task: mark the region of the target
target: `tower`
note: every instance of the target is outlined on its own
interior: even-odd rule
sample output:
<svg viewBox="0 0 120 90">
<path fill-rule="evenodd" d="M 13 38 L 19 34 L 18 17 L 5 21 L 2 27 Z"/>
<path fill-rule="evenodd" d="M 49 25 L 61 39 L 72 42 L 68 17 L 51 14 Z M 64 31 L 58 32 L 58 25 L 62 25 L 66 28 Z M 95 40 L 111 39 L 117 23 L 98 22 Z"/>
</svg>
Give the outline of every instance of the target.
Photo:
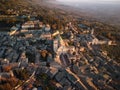
<svg viewBox="0 0 120 90">
<path fill-rule="evenodd" d="M 91 34 L 92 36 L 94 33 L 94 29 L 92 27 Z"/>
</svg>

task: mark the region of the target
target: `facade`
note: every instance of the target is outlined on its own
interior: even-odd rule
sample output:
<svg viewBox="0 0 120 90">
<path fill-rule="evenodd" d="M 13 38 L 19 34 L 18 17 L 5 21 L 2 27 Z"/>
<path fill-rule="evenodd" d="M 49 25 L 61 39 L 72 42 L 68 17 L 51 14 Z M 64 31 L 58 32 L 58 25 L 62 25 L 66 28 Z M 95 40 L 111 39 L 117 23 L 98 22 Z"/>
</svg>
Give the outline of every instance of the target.
<svg viewBox="0 0 120 90">
<path fill-rule="evenodd" d="M 27 29 L 23 29 L 22 28 L 21 33 L 25 33 L 29 31 Z"/>
<path fill-rule="evenodd" d="M 26 33 L 25 38 L 32 38 L 34 36 L 31 34 L 27 34 Z"/>
<path fill-rule="evenodd" d="M 59 46 L 58 41 L 56 38 L 54 41 L 53 39 L 53 51 L 56 52 L 57 52 Z"/>
<path fill-rule="evenodd" d="M 13 26 L 10 30 L 10 31 L 17 30 L 19 29 L 15 26 Z"/>
<path fill-rule="evenodd" d="M 49 32 L 51 29 L 50 25 L 48 23 L 45 28 L 45 32 Z"/>
<path fill-rule="evenodd" d="M 40 38 L 47 39 L 51 40 L 52 38 L 52 37 L 51 33 L 45 33 L 41 35 Z"/>
<path fill-rule="evenodd" d="M 22 25 L 22 27 L 23 29 L 34 28 L 34 22 L 33 21 L 29 21 L 25 23 Z"/>
</svg>

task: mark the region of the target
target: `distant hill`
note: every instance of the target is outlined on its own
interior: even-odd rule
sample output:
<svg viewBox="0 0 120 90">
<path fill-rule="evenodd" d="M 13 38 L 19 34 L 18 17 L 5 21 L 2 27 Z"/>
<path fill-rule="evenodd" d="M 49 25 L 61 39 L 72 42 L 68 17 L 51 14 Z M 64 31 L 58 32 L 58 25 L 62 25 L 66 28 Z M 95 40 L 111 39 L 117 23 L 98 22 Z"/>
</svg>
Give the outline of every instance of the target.
<svg viewBox="0 0 120 90">
<path fill-rule="evenodd" d="M 85 2 L 80 0 L 79 2 L 74 2 L 76 1 L 72 2 L 65 2 L 65 0 L 57 0 L 59 1 L 58 4 L 60 5 L 64 5 L 64 7 L 66 6 L 70 7 L 66 10 L 72 11 L 76 13 L 77 12 L 80 16 L 81 12 L 85 17 L 85 15 L 90 16 L 93 18 L 97 19 L 96 20 L 110 24 L 114 26 L 115 24 L 115 26 L 119 26 L 120 28 L 120 1 L 116 0 L 112 0 L 104 2 L 102 1 L 100 2 L 96 0 L 93 2 L 89 2 L 90 1 L 88 0 L 88 2 Z"/>
<path fill-rule="evenodd" d="M 15 6 L 23 4 L 24 6 L 27 5 L 28 1 L 29 0 L 0 0 L 0 9 L 6 9 L 15 7 Z M 26 2 L 27 2 L 27 3 L 26 4 Z"/>
<path fill-rule="evenodd" d="M 6 14 L 6 11 L 10 9 L 19 10 L 17 11 L 22 11 L 23 9 L 32 8 L 36 8 L 33 6 L 36 6 L 39 1 L 39 6 L 42 5 L 43 7 L 44 3 L 46 6 L 45 2 L 47 1 L 51 1 L 51 0 L 0 0 L 0 14 Z M 56 1 L 57 0 L 53 0 L 52 1 Z M 37 2 L 37 3 L 36 4 L 36 2 Z"/>
<path fill-rule="evenodd" d="M 15 10 L 19 9 L 18 10 L 25 7 L 27 8 L 30 4 L 31 1 L 29 0 L 0 0 L 0 12 L 3 13 L 7 13 L 5 12 L 9 9 L 17 9 Z"/>
<path fill-rule="evenodd" d="M 28 20 L 32 19 L 28 17 L 33 17 L 38 19 L 44 22 L 44 23 L 55 24 L 56 24 L 56 27 L 60 29 L 67 20 L 70 20 L 70 18 L 68 14 L 66 14 L 63 10 L 51 8 L 48 7 L 52 4 L 46 2 L 50 1 L 51 0 L 1 0 L 0 3 L 0 30 L 7 31 L 5 30 L 9 31 L 10 27 L 18 23 L 22 23 L 27 20 Z M 53 0 L 52 1 L 56 1 L 54 0 Z M 68 17 L 69 19 L 67 19 Z M 26 18 L 23 18 L 24 17 Z"/>
</svg>

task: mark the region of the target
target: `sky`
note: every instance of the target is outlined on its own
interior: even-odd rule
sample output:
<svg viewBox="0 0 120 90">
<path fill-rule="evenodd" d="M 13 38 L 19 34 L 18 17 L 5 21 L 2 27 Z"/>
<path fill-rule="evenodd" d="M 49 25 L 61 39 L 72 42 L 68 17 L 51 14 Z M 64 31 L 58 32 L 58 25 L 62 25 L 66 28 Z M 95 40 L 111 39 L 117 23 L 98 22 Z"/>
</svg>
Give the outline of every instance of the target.
<svg viewBox="0 0 120 90">
<path fill-rule="evenodd" d="M 120 0 L 59 0 L 57 1 L 68 2 L 107 2 L 107 3 L 111 2 L 116 3 L 116 2 L 120 2 Z"/>
</svg>

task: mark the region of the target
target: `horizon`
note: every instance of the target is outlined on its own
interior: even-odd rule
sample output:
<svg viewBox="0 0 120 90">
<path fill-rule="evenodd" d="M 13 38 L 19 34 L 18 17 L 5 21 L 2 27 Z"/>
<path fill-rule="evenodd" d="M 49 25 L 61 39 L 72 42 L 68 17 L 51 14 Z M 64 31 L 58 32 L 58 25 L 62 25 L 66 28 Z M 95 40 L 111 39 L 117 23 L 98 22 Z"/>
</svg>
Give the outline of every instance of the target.
<svg viewBox="0 0 120 90">
<path fill-rule="evenodd" d="M 85 1 L 81 0 L 73 0 L 75 1 L 71 0 L 58 0 L 56 1 L 63 2 L 68 2 L 77 3 L 75 2 L 79 3 L 77 2 L 88 3 L 95 3 L 102 4 L 100 3 L 104 4 L 102 3 L 107 4 L 120 4 L 120 3 L 117 2 L 120 2 L 120 0 L 83 0 Z"/>
</svg>

